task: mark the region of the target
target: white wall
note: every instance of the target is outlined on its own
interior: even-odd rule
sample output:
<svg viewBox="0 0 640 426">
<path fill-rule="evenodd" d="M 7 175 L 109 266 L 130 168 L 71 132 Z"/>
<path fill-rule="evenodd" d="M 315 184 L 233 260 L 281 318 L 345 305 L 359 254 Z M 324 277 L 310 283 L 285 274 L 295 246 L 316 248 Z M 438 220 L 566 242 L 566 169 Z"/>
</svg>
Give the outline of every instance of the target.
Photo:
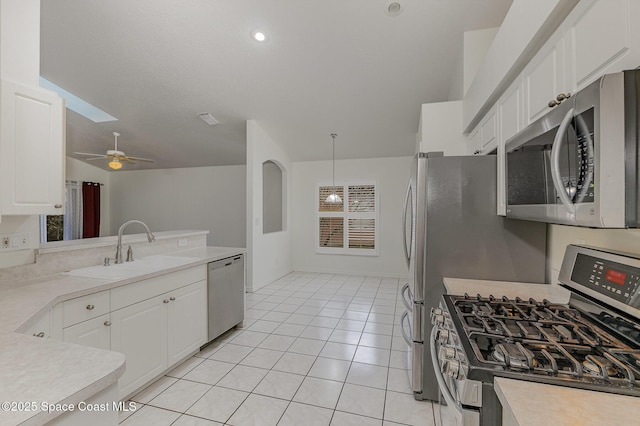
<svg viewBox="0 0 640 426">
<path fill-rule="evenodd" d="M 332 161 L 300 162 L 293 163 L 293 197 L 292 246 L 294 271 L 302 271 L 374 275 L 397 277 L 409 276 L 403 256 L 401 224 L 404 200 L 410 171 L 411 157 L 385 158 L 336 161 L 336 183 L 348 180 L 373 180 L 377 182 L 377 189 L 379 196 L 379 256 L 363 256 L 319 254 L 315 252 L 317 219 L 316 210 L 317 206 L 316 195 L 317 183 L 331 181 Z"/>
<path fill-rule="evenodd" d="M 110 230 L 110 177 L 111 173 L 107 171 L 70 157 L 66 157 L 66 180 L 73 180 L 83 182 L 97 182 L 102 184 L 100 194 L 100 231 L 99 236 L 106 236 L 111 235 Z"/>
<path fill-rule="evenodd" d="M 291 164 L 289 158 L 273 139 L 263 130 L 255 120 L 247 120 L 247 213 L 246 217 L 248 262 L 246 283 L 248 291 L 255 291 L 292 270 L 291 248 L 290 211 L 292 203 L 291 190 L 292 181 Z M 279 165 L 283 173 L 283 181 L 286 189 L 283 193 L 286 220 L 282 232 L 263 233 L 262 184 L 262 163 L 269 160 Z"/>
<path fill-rule="evenodd" d="M 111 234 L 115 236 L 121 224 L 128 220 L 136 219 L 145 222 L 152 231 L 185 230 L 209 230 L 207 245 L 216 246 L 245 247 L 245 166 L 229 166 L 204 167 L 112 172 L 110 177 L 111 191 Z M 130 233 L 141 233 L 141 227 L 133 226 L 125 232 Z"/>
<path fill-rule="evenodd" d="M 499 29 L 499 27 L 485 29 L 472 31 L 468 31 L 464 33 L 463 64 L 463 94 L 466 94 L 492 43 Z"/>
<path fill-rule="evenodd" d="M 468 152 L 468 142 L 465 135 L 462 131 L 462 117 L 463 101 L 452 101 L 450 102 L 444 102 L 424 104 L 421 107 L 421 113 L 418 131 L 416 152 L 425 152 L 442 151 L 446 156 L 466 155 Z"/>
</svg>

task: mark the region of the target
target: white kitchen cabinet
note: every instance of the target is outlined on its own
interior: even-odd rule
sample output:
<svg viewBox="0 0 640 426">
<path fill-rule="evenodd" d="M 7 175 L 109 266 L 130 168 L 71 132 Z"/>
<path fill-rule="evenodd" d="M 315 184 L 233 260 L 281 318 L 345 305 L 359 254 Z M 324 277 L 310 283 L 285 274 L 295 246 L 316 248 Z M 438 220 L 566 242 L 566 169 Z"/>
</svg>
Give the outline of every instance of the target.
<svg viewBox="0 0 640 426">
<path fill-rule="evenodd" d="M 627 69 L 633 69 L 640 66 L 640 30 L 637 24 L 640 14 L 640 6 L 638 0 L 582 0 L 566 20 L 564 26 L 570 52 L 568 56 L 567 77 L 567 86 L 573 90 L 579 90 L 595 80 L 603 74 L 617 72 Z"/>
<path fill-rule="evenodd" d="M 484 155 L 488 154 L 497 148 L 497 121 L 495 105 L 485 116 L 480 122 L 479 127 L 480 150 L 479 154 Z"/>
<path fill-rule="evenodd" d="M 522 80 L 519 77 L 505 92 L 497 102 L 498 142 L 497 149 L 497 215 L 506 216 L 506 193 L 505 168 L 506 164 L 505 145 L 506 141 L 518 132 L 523 129 L 524 117 Z"/>
<path fill-rule="evenodd" d="M 523 71 L 522 76 L 524 82 L 526 123 L 529 124 L 547 113 L 553 107 L 548 104 L 556 99 L 560 93 L 568 94 L 569 91 L 566 85 L 565 78 L 565 56 L 564 39 L 562 38 L 556 41 L 552 40 L 550 44 L 543 47 Z"/>
<path fill-rule="evenodd" d="M 2 79 L 0 91 L 0 119 L 2 123 L 0 134 L 0 156 L 1 214 L 8 215 L 63 214 L 64 198 L 64 172 L 65 151 L 64 100 L 55 93 L 41 88 L 31 87 Z"/>
<path fill-rule="evenodd" d="M 111 350 L 123 353 L 126 357 L 126 370 L 119 380 L 119 397 L 125 397 L 165 371 L 167 367 L 167 311 L 168 297 L 161 295 L 115 311 L 111 313 Z"/>
<path fill-rule="evenodd" d="M 108 350 L 111 348 L 111 323 L 109 313 L 89 320 L 64 328 L 63 333 L 63 341 Z"/>
<path fill-rule="evenodd" d="M 199 349 L 206 342 L 207 336 L 207 290 L 206 281 L 201 281 L 168 293 L 170 303 L 168 305 L 168 367 L 172 366 Z"/>
<path fill-rule="evenodd" d="M 480 138 L 479 127 L 477 127 L 469 134 L 468 139 L 468 155 L 476 155 L 480 154 Z"/>
</svg>

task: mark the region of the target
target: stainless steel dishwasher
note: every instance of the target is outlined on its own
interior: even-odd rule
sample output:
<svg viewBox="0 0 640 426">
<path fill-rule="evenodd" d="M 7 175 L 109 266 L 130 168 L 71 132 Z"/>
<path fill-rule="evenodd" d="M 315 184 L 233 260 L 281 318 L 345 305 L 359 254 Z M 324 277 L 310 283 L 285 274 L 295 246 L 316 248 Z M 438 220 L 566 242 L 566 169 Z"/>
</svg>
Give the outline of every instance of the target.
<svg viewBox="0 0 640 426">
<path fill-rule="evenodd" d="M 244 255 L 238 255 L 208 263 L 208 341 L 212 340 L 242 322 L 244 318 L 244 294 L 245 290 L 244 279 Z"/>
</svg>

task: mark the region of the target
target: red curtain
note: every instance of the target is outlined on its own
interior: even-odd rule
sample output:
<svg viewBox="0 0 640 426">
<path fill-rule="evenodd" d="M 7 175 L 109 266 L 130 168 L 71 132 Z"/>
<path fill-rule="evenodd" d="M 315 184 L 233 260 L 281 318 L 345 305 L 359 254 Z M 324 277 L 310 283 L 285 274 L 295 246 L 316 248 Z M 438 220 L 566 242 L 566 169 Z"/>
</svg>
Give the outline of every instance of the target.
<svg viewBox="0 0 640 426">
<path fill-rule="evenodd" d="M 91 238 L 99 236 L 100 224 L 100 184 L 92 182 L 83 182 L 82 190 L 83 218 L 83 233 L 82 238 Z"/>
</svg>

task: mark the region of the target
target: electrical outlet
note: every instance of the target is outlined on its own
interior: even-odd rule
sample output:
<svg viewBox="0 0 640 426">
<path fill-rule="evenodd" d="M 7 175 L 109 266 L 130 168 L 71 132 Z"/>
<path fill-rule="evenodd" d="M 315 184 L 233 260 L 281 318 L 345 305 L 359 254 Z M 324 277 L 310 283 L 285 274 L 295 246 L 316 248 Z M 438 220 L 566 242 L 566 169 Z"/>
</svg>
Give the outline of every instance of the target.
<svg viewBox="0 0 640 426">
<path fill-rule="evenodd" d="M 179 239 L 178 242 L 178 247 L 184 247 L 188 245 L 188 240 L 186 239 Z"/>
<path fill-rule="evenodd" d="M 1 242 L 2 240 L 2 249 L 9 249 L 10 247 L 10 237 L 6 236 L 3 236 Z"/>
</svg>

